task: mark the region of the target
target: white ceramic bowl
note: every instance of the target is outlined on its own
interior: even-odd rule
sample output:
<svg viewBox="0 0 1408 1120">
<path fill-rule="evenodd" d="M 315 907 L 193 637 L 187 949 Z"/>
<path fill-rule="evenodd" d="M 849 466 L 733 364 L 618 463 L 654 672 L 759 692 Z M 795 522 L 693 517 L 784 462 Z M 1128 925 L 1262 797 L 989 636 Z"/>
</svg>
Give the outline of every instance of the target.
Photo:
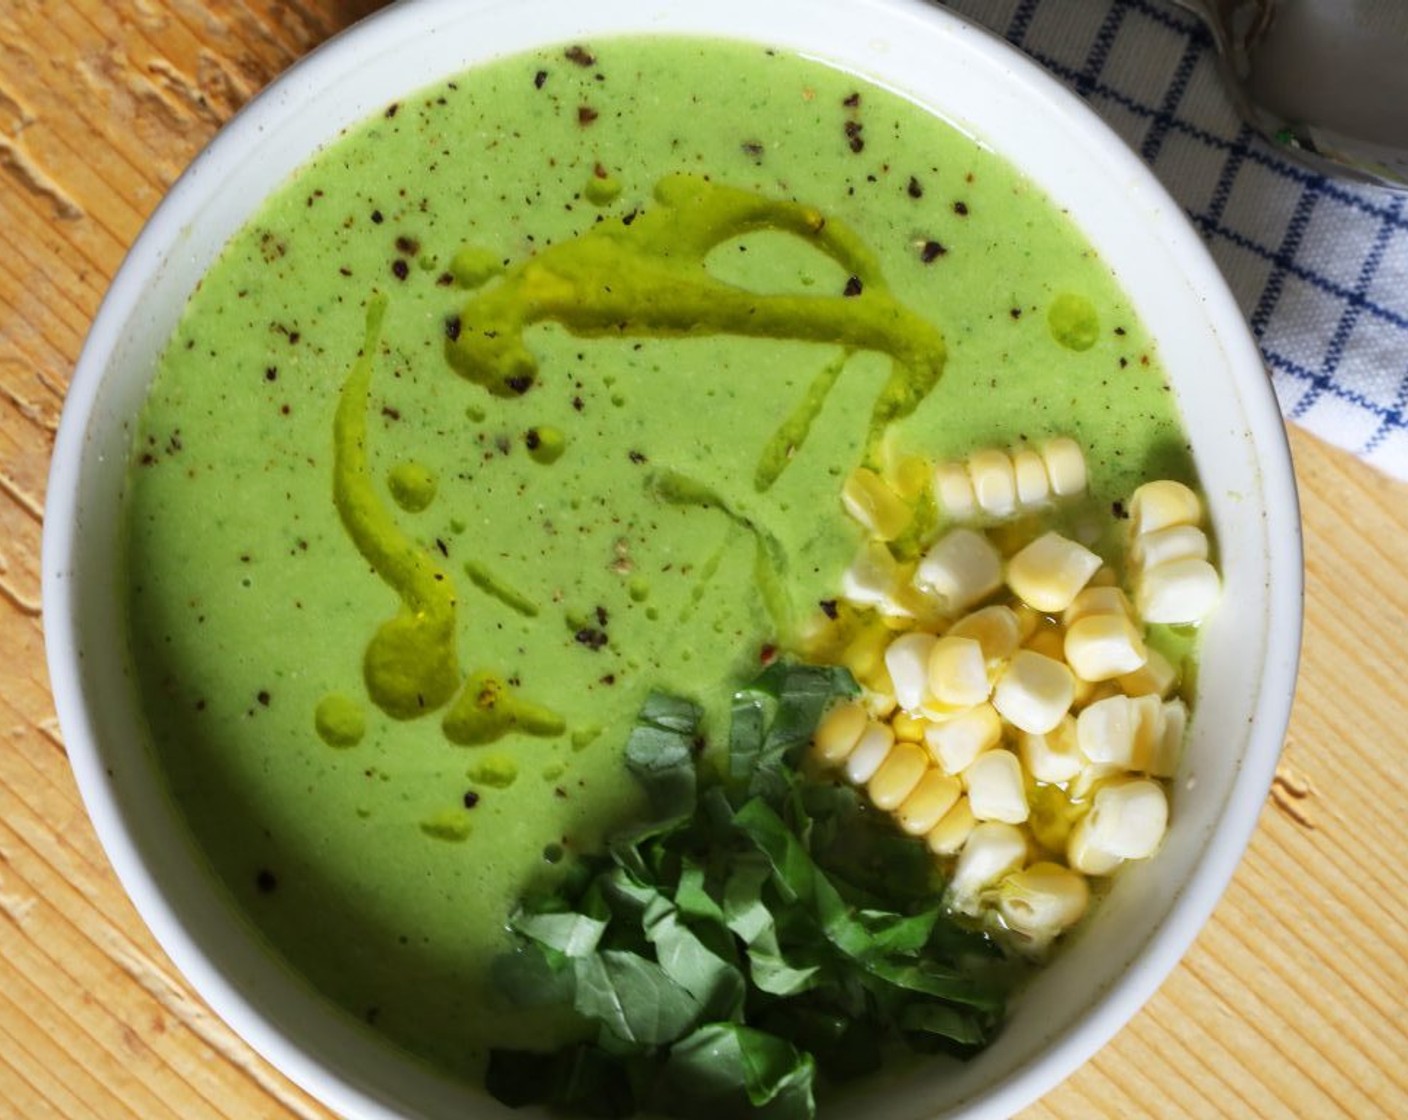
<svg viewBox="0 0 1408 1120">
<path fill-rule="evenodd" d="M 124 472 L 134 419 L 187 296 L 222 246 L 287 174 L 344 127 L 414 89 L 481 61 L 542 44 L 634 32 L 705 33 L 792 48 L 883 84 L 940 113 L 1019 166 L 1069 212 L 1114 271 L 1156 340 L 1174 383 L 1219 538 L 1226 590 L 1223 606 L 1205 632 L 1200 702 L 1176 792 L 1175 823 L 1158 858 L 1123 874 L 1097 920 L 1023 996 L 1004 1035 L 964 1067 L 929 1065 L 870 1090 L 863 1108 L 869 1120 L 1008 1116 L 1065 1078 L 1124 1024 L 1168 974 L 1210 914 L 1252 833 L 1279 754 L 1293 693 L 1301 620 L 1301 557 L 1297 504 L 1284 431 L 1260 358 L 1225 284 L 1181 212 L 1143 166 L 1081 102 L 1005 44 L 920 0 L 591 0 L 416 0 L 386 9 L 303 60 L 246 108 L 197 159 L 144 229 L 101 308 L 74 376 L 55 450 L 44 539 L 44 605 L 50 669 L 62 728 L 85 801 L 116 871 L 163 947 L 211 1006 L 277 1067 L 348 1118 L 478 1118 L 507 1113 L 472 1089 L 443 1080 L 374 1040 L 289 979 L 232 917 L 225 899 L 191 854 L 182 826 L 166 802 L 145 742 L 126 669 L 114 568 Z"/>
</svg>

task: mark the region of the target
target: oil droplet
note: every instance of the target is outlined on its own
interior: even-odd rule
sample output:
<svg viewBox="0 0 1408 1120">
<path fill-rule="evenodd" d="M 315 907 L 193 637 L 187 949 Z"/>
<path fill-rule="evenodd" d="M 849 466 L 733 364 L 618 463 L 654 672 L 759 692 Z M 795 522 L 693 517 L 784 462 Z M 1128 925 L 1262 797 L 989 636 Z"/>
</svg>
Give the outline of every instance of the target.
<svg viewBox="0 0 1408 1120">
<path fill-rule="evenodd" d="M 594 726 L 576 729 L 571 736 L 571 743 L 574 751 L 583 751 L 602 734 L 602 728 Z"/>
<path fill-rule="evenodd" d="M 547 465 L 556 462 L 566 450 L 566 436 L 560 429 L 550 426 L 538 426 L 530 429 L 525 433 L 525 444 L 530 455 L 536 462 Z"/>
<path fill-rule="evenodd" d="M 356 746 L 365 735 L 365 717 L 361 706 L 356 700 L 341 694 L 327 695 L 318 705 L 315 714 L 315 727 L 320 738 L 329 746 L 343 748 Z"/>
<path fill-rule="evenodd" d="M 420 828 L 423 833 L 432 838 L 450 842 L 464 842 L 472 832 L 473 826 L 468 814 L 464 809 L 456 807 L 439 811 L 421 821 Z"/>
<path fill-rule="evenodd" d="M 1079 352 L 1090 349 L 1099 338 L 1099 322 L 1095 307 L 1087 298 L 1069 293 L 1064 293 L 1055 298 L 1047 313 L 1048 328 L 1054 340 L 1060 345 L 1068 349 Z"/>
<path fill-rule="evenodd" d="M 630 598 L 633 602 L 640 603 L 645 601 L 649 595 L 649 585 L 642 577 L 633 577 L 628 584 L 628 593 Z"/>
<path fill-rule="evenodd" d="M 554 782 L 564 774 L 566 768 L 564 764 L 559 762 L 546 765 L 542 772 L 542 779 L 548 782 Z"/>
<path fill-rule="evenodd" d="M 481 423 L 485 420 L 486 416 L 484 409 L 475 405 L 471 405 L 466 408 L 466 416 L 472 423 Z"/>
<path fill-rule="evenodd" d="M 621 194 L 622 186 L 619 180 L 613 176 L 603 173 L 599 174 L 594 173 L 588 180 L 583 192 L 588 201 L 598 206 L 605 206 L 614 201 Z"/>
<path fill-rule="evenodd" d="M 466 771 L 470 780 L 477 784 L 499 789 L 506 788 L 516 781 L 518 774 L 518 764 L 513 758 L 505 754 L 490 754 Z"/>
<path fill-rule="evenodd" d="M 388 487 L 393 498 L 400 507 L 408 512 L 420 512 L 429 506 L 434 499 L 438 486 L 435 474 L 427 467 L 415 460 L 396 465 L 388 474 Z"/>
</svg>

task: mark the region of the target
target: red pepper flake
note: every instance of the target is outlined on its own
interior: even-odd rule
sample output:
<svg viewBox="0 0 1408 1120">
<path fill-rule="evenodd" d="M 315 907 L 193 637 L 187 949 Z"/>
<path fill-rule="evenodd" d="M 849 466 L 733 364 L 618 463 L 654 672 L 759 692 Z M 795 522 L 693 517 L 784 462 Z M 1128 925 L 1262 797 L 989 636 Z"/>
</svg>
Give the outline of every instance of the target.
<svg viewBox="0 0 1408 1120">
<path fill-rule="evenodd" d="M 473 790 L 468 790 L 463 796 L 463 804 L 466 809 L 473 809 L 480 803 L 480 794 Z"/>
<path fill-rule="evenodd" d="M 403 235 L 397 237 L 395 242 L 396 250 L 404 255 L 413 256 L 419 253 L 420 247 L 419 242 L 415 239 Z"/>
<path fill-rule="evenodd" d="M 532 378 L 527 375 L 517 375 L 507 379 L 506 385 L 510 390 L 519 395 L 526 394 L 532 384 Z"/>
<path fill-rule="evenodd" d="M 579 125 L 584 126 L 588 126 L 598 119 L 599 114 L 597 110 L 589 106 L 583 105 L 578 107 L 577 116 Z"/>
<path fill-rule="evenodd" d="M 374 209 L 369 217 L 374 224 L 382 224 L 385 218 L 379 209 Z"/>
<path fill-rule="evenodd" d="M 394 421 L 398 421 L 402 418 L 399 410 L 392 406 L 387 405 L 382 407 L 381 412 L 382 416 Z"/>
<path fill-rule="evenodd" d="M 845 122 L 844 129 L 850 149 L 853 153 L 860 153 L 864 148 L 864 141 L 862 135 L 863 125 L 857 121 L 852 120 Z"/>
<path fill-rule="evenodd" d="M 834 599 L 820 600 L 818 604 L 824 614 L 831 620 L 836 620 L 838 616 L 838 601 Z"/>
<path fill-rule="evenodd" d="M 969 209 L 965 201 L 954 201 L 952 209 L 954 213 L 962 217 L 966 217 L 969 213 Z"/>
<path fill-rule="evenodd" d="M 442 273 L 437 277 L 436 284 L 441 287 L 449 287 L 454 285 L 454 278 L 453 274 L 447 271 Z"/>
<path fill-rule="evenodd" d="M 632 450 L 628 452 L 628 456 L 631 462 L 638 465 L 643 464 L 647 462 L 647 457 L 642 453 L 637 450 Z"/>
<path fill-rule="evenodd" d="M 584 402 L 581 396 L 575 396 L 572 400 L 572 408 L 579 413 L 584 411 Z"/>
<path fill-rule="evenodd" d="M 405 281 L 409 274 L 409 267 L 404 259 L 399 258 L 392 263 L 391 269 L 396 278 L 401 281 Z"/>
<path fill-rule="evenodd" d="M 270 366 L 266 368 L 264 376 L 266 381 L 272 382 L 277 380 L 278 371 L 276 366 Z"/>
<path fill-rule="evenodd" d="M 444 327 L 447 338 L 452 341 L 458 340 L 460 336 L 462 328 L 462 322 L 459 315 L 451 315 L 446 318 Z"/>
<path fill-rule="evenodd" d="M 604 628 L 608 623 L 608 613 L 605 607 L 598 605 L 595 609 L 594 613 L 599 625 Z"/>
<path fill-rule="evenodd" d="M 771 644 L 765 644 L 760 647 L 759 656 L 760 663 L 764 666 L 770 665 L 776 659 L 778 651 L 776 646 Z"/>
<path fill-rule="evenodd" d="M 268 690 L 261 690 L 256 697 L 259 704 L 264 707 L 268 707 L 271 702 L 271 696 Z"/>
<path fill-rule="evenodd" d="M 1009 312 L 1010 317 L 1015 321 L 1020 319 L 1022 315 L 1022 309 L 1018 307 L 1012 307 Z"/>
<path fill-rule="evenodd" d="M 548 77 L 548 71 L 544 70 L 538 70 L 534 76 L 533 83 L 536 89 L 542 89 Z"/>
<path fill-rule="evenodd" d="M 256 885 L 260 893 L 267 894 L 271 893 L 278 887 L 278 881 L 276 876 L 270 869 L 264 868 L 259 870 L 256 876 Z"/>
<path fill-rule="evenodd" d="M 1116 499 L 1112 504 L 1111 509 L 1112 515 L 1115 519 L 1120 520 L 1128 519 L 1129 515 L 1123 503 Z"/>
<path fill-rule="evenodd" d="M 921 261 L 926 264 L 930 264 L 939 257 L 945 255 L 948 250 L 943 244 L 935 240 L 928 240 L 923 245 L 920 253 Z"/>
<path fill-rule="evenodd" d="M 861 97 L 859 91 L 852 93 L 842 100 L 842 105 L 848 108 L 855 108 L 860 105 Z"/>
<path fill-rule="evenodd" d="M 861 295 L 863 290 L 863 284 L 859 277 L 853 275 L 848 278 L 843 294 L 846 297 L 853 297 Z"/>
<path fill-rule="evenodd" d="M 924 191 L 922 186 L 916 177 L 911 176 L 908 182 L 907 189 L 908 196 L 914 199 L 918 199 L 923 197 Z"/>
<path fill-rule="evenodd" d="M 392 102 L 385 111 L 384 116 L 388 119 L 394 118 L 397 114 L 399 110 L 399 103 Z"/>
<path fill-rule="evenodd" d="M 564 58 L 584 68 L 590 67 L 596 63 L 596 57 L 582 45 L 575 44 L 564 50 Z"/>
<path fill-rule="evenodd" d="M 539 431 L 535 428 L 531 428 L 524 433 L 524 442 L 526 447 L 530 452 L 538 449 L 541 444 L 541 437 Z"/>
</svg>

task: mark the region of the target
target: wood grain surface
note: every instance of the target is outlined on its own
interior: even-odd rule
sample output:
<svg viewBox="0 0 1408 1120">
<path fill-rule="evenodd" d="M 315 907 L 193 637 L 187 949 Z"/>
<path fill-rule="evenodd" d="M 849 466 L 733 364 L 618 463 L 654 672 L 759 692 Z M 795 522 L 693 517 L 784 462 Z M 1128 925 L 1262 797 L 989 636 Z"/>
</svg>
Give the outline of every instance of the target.
<svg viewBox="0 0 1408 1120">
<path fill-rule="evenodd" d="M 378 4 L 366 0 L 0 0 L 0 476 L 0 1117 L 123 1120 L 310 1120 L 330 1115 L 257 1057 L 201 1003 L 165 959 L 117 885 L 83 811 L 56 726 L 43 658 L 39 581 L 39 547 L 49 455 L 67 381 L 104 289 L 143 221 L 190 158 L 232 112 L 295 59 Z M 1299 432 L 1292 433 L 1306 532 L 1307 602 L 1302 675 L 1284 761 L 1251 848 L 1231 888 L 1190 954 L 1142 1013 L 1094 1060 L 1023 1115 L 1026 1120 L 1107 1118 L 1408 1117 L 1408 511 L 1408 489 Z"/>
</svg>

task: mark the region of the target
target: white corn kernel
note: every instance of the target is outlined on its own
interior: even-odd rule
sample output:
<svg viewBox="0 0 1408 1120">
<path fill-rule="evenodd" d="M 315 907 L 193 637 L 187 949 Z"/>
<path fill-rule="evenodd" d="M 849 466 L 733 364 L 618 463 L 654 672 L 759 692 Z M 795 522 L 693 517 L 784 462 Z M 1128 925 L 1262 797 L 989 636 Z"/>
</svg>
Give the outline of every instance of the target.
<svg viewBox="0 0 1408 1120">
<path fill-rule="evenodd" d="M 956 709 L 967 708 L 987 700 L 993 690 L 982 647 L 975 639 L 946 636 L 933 643 L 928 662 L 928 686 L 930 694 L 940 705 Z"/>
<path fill-rule="evenodd" d="M 1147 652 L 1143 639 L 1128 617 L 1122 614 L 1092 614 L 1078 619 L 1066 629 L 1064 644 L 1065 659 L 1077 676 L 1086 681 L 1095 682 L 1110 680 L 1138 669 L 1145 663 Z"/>
<path fill-rule="evenodd" d="M 1018 505 L 1024 508 L 1030 508 L 1041 505 L 1050 497 L 1050 481 L 1046 467 L 1038 453 L 1030 448 L 1023 448 L 1013 454 L 1012 462 Z"/>
<path fill-rule="evenodd" d="M 976 916 L 980 908 L 980 894 L 988 887 L 1006 875 L 1021 868 L 1027 858 L 1027 842 L 1022 832 L 1012 824 L 996 821 L 979 822 L 972 830 L 963 846 L 948 886 L 949 904 L 961 913 Z"/>
<path fill-rule="evenodd" d="M 972 638 L 981 644 L 983 654 L 989 665 L 1009 659 L 1021 643 L 1021 626 L 1016 613 L 1009 607 L 1000 604 L 983 608 L 960 619 L 948 629 L 947 636 Z"/>
<path fill-rule="evenodd" d="M 1028 773 L 1038 782 L 1061 785 L 1072 780 L 1085 768 L 1086 761 L 1079 751 L 1076 739 L 1076 724 L 1073 717 L 1065 715 L 1053 730 L 1045 734 L 1022 733 L 1019 740 L 1021 758 Z"/>
<path fill-rule="evenodd" d="M 864 467 L 859 467 L 850 472 L 842 486 L 842 502 L 848 514 L 877 540 L 890 541 L 900 536 L 913 518 L 913 509 L 902 500 L 878 474 Z"/>
<path fill-rule="evenodd" d="M 1134 491 L 1129 506 L 1132 533 L 1138 536 L 1177 525 L 1199 525 L 1202 515 L 1201 504 L 1197 495 L 1188 486 L 1173 480 L 1159 480 L 1143 484 Z"/>
<path fill-rule="evenodd" d="M 855 785 L 863 785 L 869 781 L 884 763 L 894 744 L 893 733 L 886 723 L 870 722 L 862 733 L 857 744 L 844 763 L 844 772 L 848 780 Z"/>
<path fill-rule="evenodd" d="M 1094 849 L 1122 859 L 1142 859 L 1151 856 L 1160 844 L 1167 829 L 1168 803 L 1162 787 L 1155 781 L 1141 778 L 1107 785 L 1096 791 L 1091 809 L 1077 826 L 1077 831 L 1084 826 L 1088 842 Z"/>
<path fill-rule="evenodd" d="M 939 767 L 947 774 L 957 774 L 966 769 L 979 754 L 992 748 L 1000 741 L 1002 732 L 1000 717 L 991 705 L 984 702 L 941 723 L 932 723 L 926 728 L 924 736 L 929 752 Z"/>
<path fill-rule="evenodd" d="M 1078 494 L 1084 491 L 1087 481 L 1086 465 L 1080 446 L 1071 438 L 1059 437 L 1046 443 L 1041 450 L 1041 455 L 1047 471 L 1053 493 L 1062 497 Z"/>
<path fill-rule="evenodd" d="M 1025 938 L 1030 948 L 1039 951 L 1082 918 L 1089 904 L 1089 888 L 1083 875 L 1055 863 L 1043 861 L 1007 876 L 999 883 L 997 909 L 1007 927 Z"/>
<path fill-rule="evenodd" d="M 1147 658 L 1145 664 L 1133 672 L 1118 677 L 1118 683 L 1125 693 L 1131 697 L 1147 695 L 1167 696 L 1176 681 L 1177 674 L 1175 669 L 1162 654 L 1152 647 L 1146 647 Z"/>
<path fill-rule="evenodd" d="M 1038 538 L 1015 555 L 1008 564 L 1007 585 L 1027 604 L 1044 612 L 1057 613 L 1065 610 L 1101 566 L 1101 558 L 1078 543 L 1053 531 Z"/>
<path fill-rule="evenodd" d="M 1000 821 L 1017 825 L 1027 820 L 1030 812 L 1025 792 L 1022 768 L 1016 755 L 1005 749 L 987 751 L 977 757 L 962 774 L 973 815 L 980 821 Z"/>
<path fill-rule="evenodd" d="M 1070 669 L 1061 662 L 1024 648 L 1014 655 L 999 678 L 993 693 L 993 705 L 1001 716 L 1020 730 L 1034 734 L 1044 734 L 1054 729 L 1069 709 L 1074 697 L 1075 681 Z"/>
<path fill-rule="evenodd" d="M 1163 702 L 1161 733 L 1156 743 L 1147 767 L 1148 772 L 1155 777 L 1169 779 L 1176 775 L 1181 757 L 1188 716 L 1187 707 L 1180 698 Z"/>
<path fill-rule="evenodd" d="M 880 542 L 872 541 L 865 544 L 842 575 L 841 584 L 841 596 L 848 601 L 860 606 L 878 606 L 885 603 L 896 582 L 898 565 L 887 546 Z"/>
<path fill-rule="evenodd" d="M 1107 876 L 1113 873 L 1124 863 L 1124 859 L 1104 849 L 1094 842 L 1088 825 L 1089 813 L 1071 829 L 1066 848 L 1066 859 L 1069 867 L 1086 876 Z"/>
<path fill-rule="evenodd" d="M 963 791 L 958 779 L 944 774 L 937 769 L 930 768 L 898 809 L 896 818 L 902 830 L 908 834 L 917 836 L 929 833 L 955 805 Z"/>
<path fill-rule="evenodd" d="M 928 688 L 930 656 L 938 639 L 934 635 L 917 631 L 903 634 L 892 641 L 886 649 L 884 663 L 893 684 L 898 705 L 906 711 L 913 712 L 919 709 Z"/>
<path fill-rule="evenodd" d="M 977 503 L 984 513 L 994 517 L 1005 517 L 1012 514 L 1016 507 L 1016 488 L 1012 461 L 1003 451 L 992 449 L 985 449 L 975 453 L 968 459 L 968 469 Z"/>
<path fill-rule="evenodd" d="M 915 581 L 918 586 L 938 596 L 949 610 L 956 612 L 963 610 L 997 590 L 1002 584 L 1002 558 L 986 536 L 971 529 L 959 528 L 947 533 L 930 548 L 918 565 Z"/>
<path fill-rule="evenodd" d="M 934 495 L 937 503 L 951 518 L 962 519 L 972 515 L 976 507 L 976 499 L 967 470 L 962 464 L 943 463 L 936 466 L 934 480 Z"/>
<path fill-rule="evenodd" d="M 897 742 L 882 764 L 868 782 L 867 791 L 871 801 L 876 807 L 886 811 L 897 809 L 913 791 L 930 766 L 927 753 L 922 747 L 910 742 Z"/>
<path fill-rule="evenodd" d="M 836 766 L 846 759 L 855 748 L 867 724 L 867 713 L 861 705 L 853 701 L 847 701 L 832 708 L 820 722 L 813 737 L 813 750 L 815 758 L 824 766 Z"/>
<path fill-rule="evenodd" d="M 1150 568 L 1175 560 L 1190 558 L 1202 560 L 1208 558 L 1209 548 L 1206 534 L 1195 525 L 1174 525 L 1163 529 L 1135 536 L 1129 548 L 1129 561 L 1131 566 L 1137 569 Z"/>
<path fill-rule="evenodd" d="M 1220 582 L 1216 570 L 1205 560 L 1187 558 L 1166 563 L 1142 571 L 1135 589 L 1135 605 L 1142 619 L 1148 623 L 1188 624 L 1200 622 L 1211 613 L 1220 595 Z"/>
<path fill-rule="evenodd" d="M 931 852 L 939 856 L 954 856 L 961 850 L 976 825 L 976 821 L 966 798 L 962 796 L 929 832 L 926 837 L 926 843 Z"/>
<path fill-rule="evenodd" d="M 1085 616 L 1099 614 L 1117 614 L 1133 619 L 1133 608 L 1124 591 L 1120 587 L 1105 585 L 1088 585 L 1072 601 L 1063 614 L 1061 622 L 1066 628 Z"/>
<path fill-rule="evenodd" d="M 1130 698 L 1123 695 L 1114 695 L 1098 701 L 1082 710 L 1077 718 L 1077 740 L 1081 753 L 1091 762 L 1128 769 L 1135 765 L 1135 739 L 1137 728 L 1137 713 Z"/>
</svg>

